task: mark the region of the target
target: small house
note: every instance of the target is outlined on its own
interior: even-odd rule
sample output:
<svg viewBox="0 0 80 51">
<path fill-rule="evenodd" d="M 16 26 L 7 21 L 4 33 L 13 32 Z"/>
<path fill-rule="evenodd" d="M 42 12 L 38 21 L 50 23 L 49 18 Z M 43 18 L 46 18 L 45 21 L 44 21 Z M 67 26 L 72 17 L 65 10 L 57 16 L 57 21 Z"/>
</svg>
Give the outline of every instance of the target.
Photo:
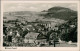
<svg viewBox="0 0 80 51">
<path fill-rule="evenodd" d="M 29 32 L 29 33 L 25 35 L 24 43 L 32 43 L 38 45 L 43 44 L 47 44 L 46 40 L 47 40 L 45 36 L 42 34 L 34 32 Z"/>
<path fill-rule="evenodd" d="M 41 44 L 47 44 L 47 39 L 45 35 L 41 34 L 40 33 L 37 37 L 37 41 L 38 45 Z"/>
<path fill-rule="evenodd" d="M 24 42 L 27 43 L 35 43 L 36 40 L 38 35 L 39 35 L 39 33 L 31 32 L 29 32 L 29 33 L 25 35 L 25 37 Z"/>
</svg>

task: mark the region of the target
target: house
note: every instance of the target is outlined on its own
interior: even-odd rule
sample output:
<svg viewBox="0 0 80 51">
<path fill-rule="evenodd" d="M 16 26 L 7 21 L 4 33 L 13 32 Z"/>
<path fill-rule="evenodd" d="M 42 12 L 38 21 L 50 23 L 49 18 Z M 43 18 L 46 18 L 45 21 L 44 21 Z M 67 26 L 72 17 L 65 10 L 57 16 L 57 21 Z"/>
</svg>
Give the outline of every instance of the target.
<svg viewBox="0 0 80 51">
<path fill-rule="evenodd" d="M 26 25 L 28 26 L 23 26 L 22 30 L 23 28 L 23 30 L 27 29 L 29 31 L 33 31 L 31 32 L 35 31 L 35 28 L 31 25 Z"/>
<path fill-rule="evenodd" d="M 58 26 L 56 26 L 52 28 L 53 30 L 57 31 L 59 29 Z"/>
<path fill-rule="evenodd" d="M 41 34 L 40 33 L 37 37 L 37 43 L 38 45 L 43 44 L 47 44 L 47 39 L 45 35 Z"/>
<path fill-rule="evenodd" d="M 39 33 L 33 32 L 29 32 L 29 33 L 25 35 L 24 43 L 30 43 L 38 45 L 43 44 L 47 44 L 46 40 L 47 40 L 45 36 Z"/>
<path fill-rule="evenodd" d="M 25 35 L 24 43 L 35 43 L 35 39 L 36 41 L 38 34 L 39 36 L 39 33 L 31 32 L 29 32 L 29 33 Z"/>
</svg>

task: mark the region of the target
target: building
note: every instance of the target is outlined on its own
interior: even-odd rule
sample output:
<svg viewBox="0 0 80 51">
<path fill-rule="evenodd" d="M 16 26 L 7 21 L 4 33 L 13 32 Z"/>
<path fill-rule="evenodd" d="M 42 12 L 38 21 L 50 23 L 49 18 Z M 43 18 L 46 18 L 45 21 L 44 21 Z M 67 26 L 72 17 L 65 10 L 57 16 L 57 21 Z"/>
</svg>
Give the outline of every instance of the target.
<svg viewBox="0 0 80 51">
<path fill-rule="evenodd" d="M 29 32 L 29 33 L 25 35 L 25 37 L 24 42 L 27 43 L 35 43 L 36 40 L 38 35 L 39 35 L 39 33 L 31 32 Z"/>
<path fill-rule="evenodd" d="M 31 32 L 25 35 L 24 43 L 25 42 L 26 43 L 30 43 L 38 45 L 42 44 L 46 44 L 47 43 L 46 40 L 47 40 L 45 36 L 39 33 Z"/>
</svg>

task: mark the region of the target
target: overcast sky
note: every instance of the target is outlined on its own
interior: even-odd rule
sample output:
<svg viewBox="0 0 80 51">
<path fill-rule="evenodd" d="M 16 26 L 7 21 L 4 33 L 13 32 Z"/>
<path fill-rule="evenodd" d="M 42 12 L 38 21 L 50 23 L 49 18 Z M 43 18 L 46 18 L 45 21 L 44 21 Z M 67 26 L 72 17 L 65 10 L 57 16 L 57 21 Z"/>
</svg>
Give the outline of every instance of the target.
<svg viewBox="0 0 80 51">
<path fill-rule="evenodd" d="M 17 11 L 39 11 L 46 10 L 52 7 L 59 6 L 69 8 L 76 11 L 77 9 L 77 4 L 73 3 L 7 3 L 3 4 L 3 10 L 4 12 Z"/>
</svg>

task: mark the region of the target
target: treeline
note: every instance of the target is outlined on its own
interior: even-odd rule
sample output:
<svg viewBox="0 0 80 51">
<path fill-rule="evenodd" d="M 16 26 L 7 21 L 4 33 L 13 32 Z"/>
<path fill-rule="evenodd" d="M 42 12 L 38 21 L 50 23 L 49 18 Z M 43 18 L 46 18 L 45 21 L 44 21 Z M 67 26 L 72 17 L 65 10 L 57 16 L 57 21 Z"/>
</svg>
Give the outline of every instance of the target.
<svg viewBox="0 0 80 51">
<path fill-rule="evenodd" d="M 65 32 L 64 34 L 61 34 L 61 39 L 65 41 L 68 41 L 77 42 L 77 34 L 78 36 L 77 31 L 77 18 L 76 18 L 72 20 L 68 20 L 68 22 L 66 23 L 64 23 L 64 28 L 65 26 L 64 30 L 67 29 L 68 31 L 69 32 Z M 62 26 L 62 25 L 61 24 L 61 26 Z"/>
</svg>

